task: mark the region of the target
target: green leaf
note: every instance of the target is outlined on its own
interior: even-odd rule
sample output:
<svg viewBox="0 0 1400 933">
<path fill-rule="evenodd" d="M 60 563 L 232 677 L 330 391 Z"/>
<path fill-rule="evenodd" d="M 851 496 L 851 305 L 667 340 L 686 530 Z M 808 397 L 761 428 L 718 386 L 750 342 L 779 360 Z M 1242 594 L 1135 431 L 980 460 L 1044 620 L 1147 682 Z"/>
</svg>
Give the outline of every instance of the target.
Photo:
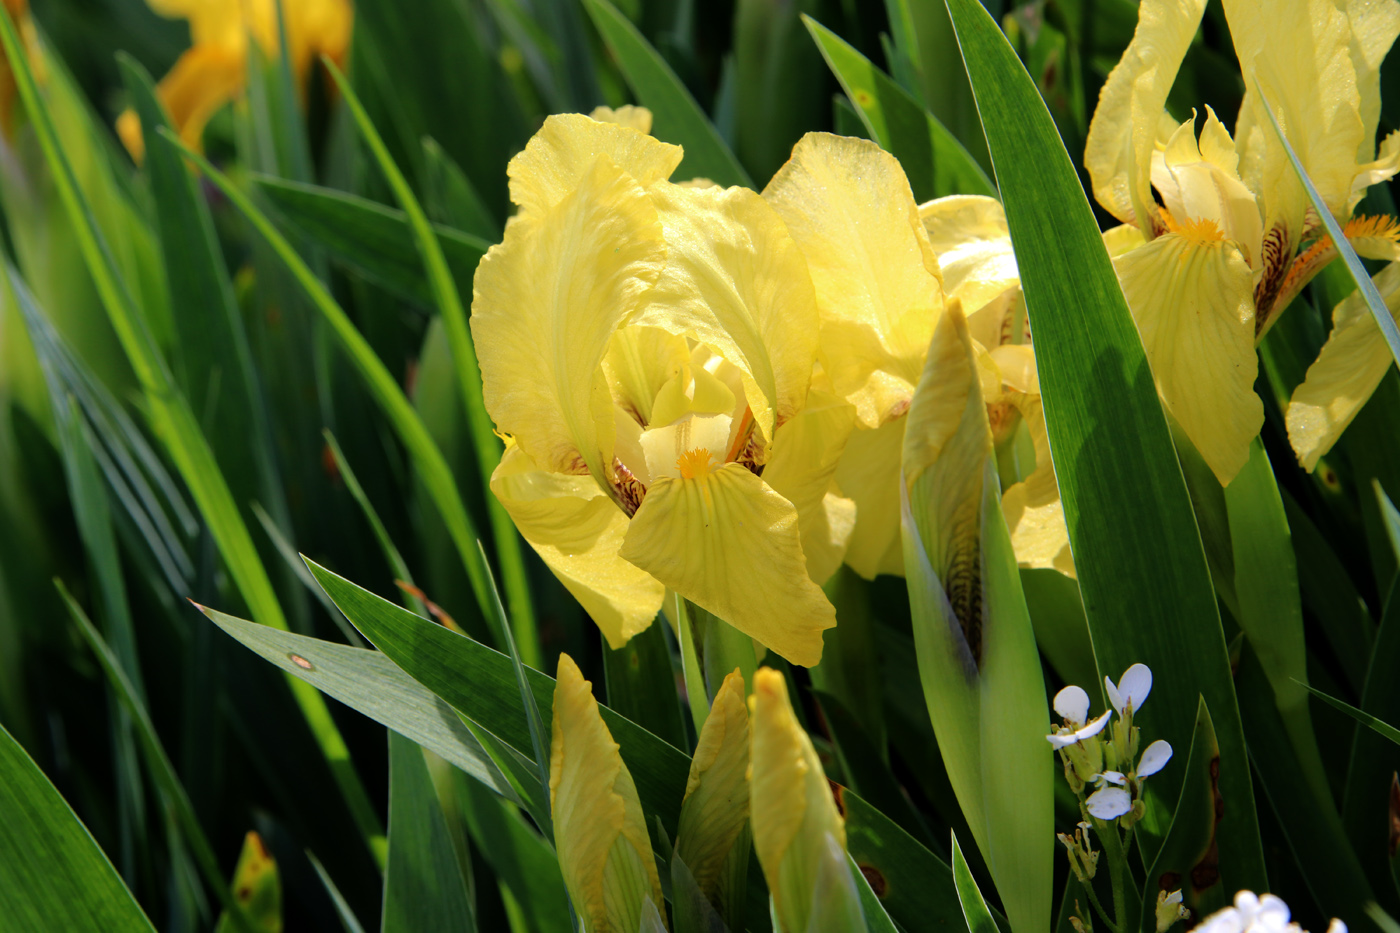
<svg viewBox="0 0 1400 933">
<path fill-rule="evenodd" d="M 149 330 L 145 313 L 138 307 L 76 181 L 45 108 L 8 13 L 0 18 L 0 35 L 20 93 L 79 241 L 90 274 L 144 393 L 148 415 L 155 434 L 161 438 L 200 509 L 230 574 L 258 622 L 286 630 L 288 626 L 274 590 L 211 449 L 185 399 L 179 392 Z M 350 760 L 349 753 L 320 694 L 292 680 L 294 696 L 313 731 L 362 834 L 373 850 L 383 841 L 377 818 Z"/>
<path fill-rule="evenodd" d="M 998 933 L 998 928 L 978 887 L 954 833 L 952 837 L 953 869 L 953 876 L 965 923 L 969 933 Z"/>
<path fill-rule="evenodd" d="M 849 789 L 842 788 L 838 797 L 846 819 L 847 849 L 862 875 L 891 917 L 904 928 L 913 930 L 942 928 L 960 922 L 960 909 L 950 867 L 882 813 Z"/>
<path fill-rule="evenodd" d="M 1393 743 L 1400 744 L 1400 730 L 1375 716 L 1320 691 L 1308 685 L 1304 685 L 1311 693 L 1324 702 L 1342 712 L 1363 725 L 1368 727 Z"/>
<path fill-rule="evenodd" d="M 476 927 L 467 892 L 443 813 L 421 749 L 416 743 L 396 732 L 390 732 L 389 823 L 389 843 L 381 933 L 414 933 L 425 930 L 475 931 Z"/>
<path fill-rule="evenodd" d="M 1254 89 L 1269 118 L 1275 134 L 1287 154 L 1313 206 L 1314 210 L 1373 314 L 1395 360 L 1400 364 L 1400 329 L 1360 259 L 1305 170 L 1279 124 L 1266 96 L 1256 81 Z"/>
<path fill-rule="evenodd" d="M 308 851 L 307 855 L 332 902 L 345 933 L 364 933 L 364 930 L 332 878 L 313 853 Z"/>
<path fill-rule="evenodd" d="M 0 811 L 6 815 L 0 822 L 0 915 L 16 930 L 62 930 L 66 933 L 123 933 L 155 930 L 91 835 L 24 749 L 0 725 Z"/>
<path fill-rule="evenodd" d="M 260 657 L 351 708 L 401 734 L 444 758 L 507 800 L 518 801 L 515 791 L 472 732 L 460 721 L 450 707 L 379 652 L 342 645 L 292 633 L 275 631 L 206 607 L 198 607 L 216 626 Z"/>
<path fill-rule="evenodd" d="M 230 886 L 239 902 L 252 920 L 259 933 L 280 933 L 283 925 L 281 880 L 277 865 L 257 832 L 249 831 L 245 836 Z M 236 923 L 227 912 L 220 916 L 214 933 L 229 933 L 236 928 Z"/>
<path fill-rule="evenodd" d="M 620 714 L 642 726 L 653 734 L 682 750 L 688 746 L 665 628 L 668 623 L 658 620 L 633 637 L 621 648 L 614 650 L 604 644 L 602 648 L 608 705 Z"/>
<path fill-rule="evenodd" d="M 972 194 L 996 196 L 996 188 L 982 169 L 957 139 L 912 96 L 843 39 L 810 17 L 804 16 L 803 21 L 832 71 L 855 106 L 872 139 L 898 158 L 905 171 L 917 202 L 953 194 Z"/>
<path fill-rule="evenodd" d="M 848 854 L 848 861 L 858 892 L 865 921 L 870 933 L 897 933 L 898 929 L 873 890 L 868 880 L 860 868 Z"/>
<path fill-rule="evenodd" d="M 1186 489 L 1140 340 L 1079 180 L 1040 95 L 998 27 L 976 0 L 947 0 L 983 121 L 1006 213 L 1031 323 L 1049 438 L 1099 673 L 1116 677 L 1134 662 L 1146 663 L 1158 675 L 1151 703 L 1137 720 L 1147 734 L 1185 748 L 1193 727 L 1201 694 L 1212 711 L 1221 748 L 1221 789 L 1240 822 L 1221 842 L 1221 865 L 1227 887 L 1267 889 L 1245 745 L 1214 593 Z M 1167 800 L 1176 795 L 1181 777 L 1169 771 L 1155 779 Z M 1150 858 L 1158 842 L 1143 838 Z"/>
<path fill-rule="evenodd" d="M 455 161 L 430 137 L 423 140 L 424 166 L 423 181 L 424 199 L 429 212 L 438 222 L 490 243 L 499 241 L 502 233 L 500 225 L 490 213 L 471 182 Z M 445 234 L 438 230 L 440 242 Z M 450 249 L 444 244 L 444 252 Z"/>
<path fill-rule="evenodd" d="M 732 933 L 703 893 L 689 868 L 678 852 L 673 852 L 670 859 L 672 918 L 676 933 Z"/>
<path fill-rule="evenodd" d="M 666 63 L 635 27 L 607 0 L 584 0 L 584 5 L 640 103 L 652 111 L 654 118 L 653 135 L 662 140 L 681 145 L 686 151 L 676 175 L 680 179 L 704 177 L 720 185 L 754 187 L 751 179 L 689 92 Z"/>
<path fill-rule="evenodd" d="M 422 274 L 422 261 L 412 244 L 408 220 L 403 212 L 342 191 L 261 175 L 252 176 L 260 193 L 267 197 L 293 227 L 355 271 L 382 286 L 431 308 L 432 294 Z M 491 244 L 440 223 L 433 227 L 456 282 L 469 285 L 478 262 Z"/>
</svg>

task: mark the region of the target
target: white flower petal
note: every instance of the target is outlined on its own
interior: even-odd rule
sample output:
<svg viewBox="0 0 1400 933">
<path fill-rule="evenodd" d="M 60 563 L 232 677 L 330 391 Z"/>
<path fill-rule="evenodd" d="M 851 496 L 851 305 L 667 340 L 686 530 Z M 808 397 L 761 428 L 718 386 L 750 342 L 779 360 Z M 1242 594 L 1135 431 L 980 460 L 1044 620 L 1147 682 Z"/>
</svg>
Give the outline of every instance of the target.
<svg viewBox="0 0 1400 933">
<path fill-rule="evenodd" d="M 1168 763 L 1172 755 L 1172 748 L 1165 740 L 1156 740 L 1145 749 L 1140 758 L 1137 769 L 1138 778 L 1143 778 L 1157 773 Z"/>
<path fill-rule="evenodd" d="M 1131 797 L 1126 789 L 1115 787 L 1107 787 L 1092 794 L 1085 800 L 1085 805 L 1089 812 L 1098 819 L 1111 820 L 1122 816 L 1130 811 L 1132 807 Z"/>
<path fill-rule="evenodd" d="M 1341 920 L 1335 917 L 1331 922 L 1327 931 L 1327 933 L 1349 933 L 1346 924 Z"/>
<path fill-rule="evenodd" d="M 1112 708 L 1122 714 L 1124 707 L 1123 699 L 1120 695 L 1117 686 L 1113 683 L 1109 677 L 1105 676 L 1104 679 L 1105 690 Z"/>
<path fill-rule="evenodd" d="M 1092 737 L 1102 731 L 1111 715 L 1111 711 L 1106 711 L 1094 720 L 1074 731 L 1063 729 L 1046 737 L 1054 749 L 1060 749 L 1076 743 L 1086 738 Z"/>
<path fill-rule="evenodd" d="M 1152 675 L 1150 669 L 1144 664 L 1136 663 L 1125 671 L 1116 688 L 1110 688 L 1110 697 L 1115 699 L 1114 706 L 1121 715 L 1124 711 L 1125 706 L 1130 705 L 1135 712 L 1140 710 L 1151 690 L 1152 684 Z"/>
<path fill-rule="evenodd" d="M 1162 902 L 1165 904 L 1179 904 L 1183 902 L 1183 891 L 1179 889 L 1166 895 Z"/>
<path fill-rule="evenodd" d="M 1080 725 L 1087 721 L 1090 704 L 1090 700 L 1087 693 L 1081 688 L 1077 686 L 1067 686 L 1057 693 L 1054 699 L 1053 704 L 1055 711 L 1069 723 Z"/>
<path fill-rule="evenodd" d="M 1106 771 L 1096 775 L 1092 778 L 1108 784 L 1119 786 L 1126 786 L 1126 778 L 1123 773 L 1115 771 Z"/>
</svg>

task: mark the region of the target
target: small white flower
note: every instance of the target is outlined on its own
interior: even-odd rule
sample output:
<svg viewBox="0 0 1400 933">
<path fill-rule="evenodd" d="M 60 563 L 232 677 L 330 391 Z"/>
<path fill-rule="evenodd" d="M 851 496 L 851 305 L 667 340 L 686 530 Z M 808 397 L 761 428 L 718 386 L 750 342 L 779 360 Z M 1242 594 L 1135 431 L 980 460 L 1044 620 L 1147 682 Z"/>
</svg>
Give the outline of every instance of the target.
<svg viewBox="0 0 1400 933">
<path fill-rule="evenodd" d="M 1126 776 L 1120 772 L 1114 771 L 1106 771 L 1092 776 L 1089 779 L 1097 784 L 1095 785 L 1101 788 L 1107 784 L 1119 786 L 1126 786 Z"/>
<path fill-rule="evenodd" d="M 1168 763 L 1172 756 L 1172 748 L 1165 740 L 1156 740 L 1145 749 L 1140 758 L 1137 769 L 1137 777 L 1142 778 L 1158 773 Z"/>
<path fill-rule="evenodd" d="M 1061 730 L 1046 737 L 1054 749 L 1060 749 L 1074 744 L 1084 739 L 1096 735 L 1103 730 L 1112 712 L 1106 711 L 1100 716 L 1076 730 Z"/>
<path fill-rule="evenodd" d="M 1242 890 L 1237 893 L 1233 906 L 1225 908 L 1207 917 L 1196 929 L 1195 933 L 1304 933 L 1298 924 L 1290 922 L 1290 911 L 1286 903 L 1272 893 L 1256 896 L 1253 892 Z M 1334 918 L 1327 933 L 1347 933 L 1347 928 L 1342 921 Z"/>
<path fill-rule="evenodd" d="M 1067 686 L 1057 693 L 1053 702 L 1053 708 L 1067 723 L 1078 726 L 1087 722 L 1090 700 L 1086 692 L 1078 686 Z"/>
<path fill-rule="evenodd" d="M 1137 662 L 1128 668 L 1115 686 L 1109 678 L 1105 676 L 1105 686 L 1111 705 L 1120 715 L 1124 715 L 1126 710 L 1139 711 L 1152 689 L 1152 673 L 1146 665 Z"/>
<path fill-rule="evenodd" d="M 1127 790 L 1121 787 L 1109 786 L 1095 792 L 1086 799 L 1085 805 L 1090 814 L 1101 820 L 1111 820 L 1116 819 L 1130 812 L 1132 808 L 1132 801 L 1131 796 Z"/>
</svg>

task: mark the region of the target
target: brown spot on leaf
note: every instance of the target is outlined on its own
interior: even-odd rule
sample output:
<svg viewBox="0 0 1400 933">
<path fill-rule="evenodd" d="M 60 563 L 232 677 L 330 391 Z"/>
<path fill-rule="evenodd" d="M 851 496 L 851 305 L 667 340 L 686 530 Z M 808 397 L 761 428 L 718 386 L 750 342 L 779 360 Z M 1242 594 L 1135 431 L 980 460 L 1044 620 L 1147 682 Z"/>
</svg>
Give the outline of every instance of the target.
<svg viewBox="0 0 1400 933">
<path fill-rule="evenodd" d="M 1168 893 L 1180 889 L 1181 883 L 1181 875 L 1177 872 L 1169 871 L 1163 873 L 1159 878 L 1159 889 Z"/>
<path fill-rule="evenodd" d="M 874 894 L 881 899 L 885 898 L 889 889 L 889 884 L 884 874 L 878 869 L 870 865 L 858 863 L 858 867 L 870 886 Z"/>
<path fill-rule="evenodd" d="M 1220 760 L 1218 755 L 1211 760 L 1209 769 L 1214 816 L 1210 842 L 1204 854 L 1192 868 L 1189 873 L 1193 890 L 1198 894 L 1219 883 L 1220 879 L 1218 842 L 1217 837 L 1219 824 L 1225 813 L 1225 803 L 1219 789 Z"/>
<path fill-rule="evenodd" d="M 1389 856 L 1394 859 L 1400 850 L 1400 773 L 1393 773 L 1389 797 Z"/>
<path fill-rule="evenodd" d="M 314 664 L 302 656 L 291 652 L 288 656 L 293 663 L 304 670 L 311 671 L 315 670 Z"/>
<path fill-rule="evenodd" d="M 844 788 L 840 785 L 833 781 L 828 781 L 836 807 L 843 819 L 846 817 L 846 809 L 844 801 Z"/>
</svg>

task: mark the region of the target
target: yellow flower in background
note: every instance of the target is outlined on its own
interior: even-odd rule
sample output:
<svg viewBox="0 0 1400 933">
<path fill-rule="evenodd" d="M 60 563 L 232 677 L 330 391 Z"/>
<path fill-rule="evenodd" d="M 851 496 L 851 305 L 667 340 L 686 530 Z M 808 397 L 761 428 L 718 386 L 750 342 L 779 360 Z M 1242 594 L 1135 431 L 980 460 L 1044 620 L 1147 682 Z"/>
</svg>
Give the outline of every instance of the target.
<svg viewBox="0 0 1400 933">
<path fill-rule="evenodd" d="M 1391 134 L 1376 157 L 1380 63 L 1400 32 L 1400 5 L 1388 0 L 1303 0 L 1282 4 L 1227 0 L 1225 10 L 1247 88 L 1233 139 L 1209 109 L 1198 141 L 1192 119 L 1179 125 L 1164 110 L 1168 94 L 1202 16 L 1206 0 L 1143 0 L 1134 38 L 1104 85 L 1086 145 L 1085 160 L 1099 204 L 1124 223 L 1136 226 L 1140 243 L 1120 231 L 1116 267 L 1164 402 L 1223 485 L 1242 467 L 1263 420 L 1262 404 L 1252 390 L 1258 367 L 1254 347 L 1301 288 L 1337 253 L 1325 239 L 1300 254 L 1300 247 L 1317 233 L 1319 222 L 1264 109 L 1261 91 L 1326 203 L 1363 255 L 1397 259 L 1394 230 L 1378 238 L 1373 221 L 1347 222 L 1368 186 L 1393 176 L 1400 167 L 1400 137 Z M 1293 442 L 1306 463 L 1308 448 L 1323 446 L 1318 436 L 1301 445 Z"/>
<path fill-rule="evenodd" d="M 844 852 L 846 841 L 844 819 L 838 811 L 827 779 L 810 739 L 794 716 L 783 675 L 771 668 L 760 668 L 755 675 L 754 691 L 748 702 L 751 715 L 751 745 L 749 775 L 753 844 L 769 887 L 782 933 L 801 933 L 808 929 L 809 914 L 821 864 L 831 843 Z"/>
<path fill-rule="evenodd" d="M 157 93 L 182 141 L 198 148 L 206 122 L 223 106 L 239 95 L 246 84 L 250 36 L 266 56 L 276 55 L 279 47 L 278 0 L 147 0 L 153 11 L 165 17 L 189 20 L 192 44 L 158 85 Z M 298 87 L 303 87 L 311 65 L 322 55 L 343 64 L 349 48 L 353 15 L 350 0 L 281 0 L 293 77 Z M 133 158 L 139 161 L 145 153 L 138 115 L 128 109 L 117 119 L 117 132 Z"/>
<path fill-rule="evenodd" d="M 639 929 L 645 900 L 650 899 L 659 911 L 664 911 L 661 887 L 641 804 L 632 778 L 600 714 L 589 681 L 584 680 L 573 659 L 561 653 L 554 696 L 550 762 L 550 795 L 556 851 L 568 893 L 587 933 L 630 933 Z"/>
<path fill-rule="evenodd" d="M 486 408 L 509 443 L 491 486 L 521 532 L 592 617 L 614 648 L 653 622 L 668 587 L 795 663 L 812 666 L 821 658 L 821 631 L 835 624 L 834 611 L 817 585 L 840 564 L 852 522 L 851 504 L 830 494 L 831 481 L 852 417 L 849 406 L 812 383 L 817 347 L 817 313 L 808 266 L 781 219 L 760 196 L 748 189 L 684 186 L 668 182 L 682 151 L 644 134 L 635 109 L 617 123 L 574 114 L 551 117 L 509 167 L 511 199 L 521 208 L 476 271 L 471 325 L 482 371 Z"/>
<path fill-rule="evenodd" d="M 782 218 L 807 259 L 820 313 L 820 359 L 831 392 L 855 406 L 857 425 L 834 476 L 840 493 L 856 503 L 855 523 L 845 562 L 867 580 L 881 573 L 903 574 L 899 511 L 898 474 L 905 419 L 931 335 L 943 306 L 939 265 L 922 224 L 909 184 L 897 160 L 870 141 L 811 132 L 797 143 L 791 157 L 765 188 L 764 197 Z"/>
<path fill-rule="evenodd" d="M 44 77 L 43 62 L 36 31 L 30 15 L 27 0 L 0 0 L 15 26 L 37 80 L 42 81 Z M 15 106 L 18 96 L 18 88 L 7 61 L 0 66 L 0 130 L 8 137 L 14 132 Z"/>
</svg>

